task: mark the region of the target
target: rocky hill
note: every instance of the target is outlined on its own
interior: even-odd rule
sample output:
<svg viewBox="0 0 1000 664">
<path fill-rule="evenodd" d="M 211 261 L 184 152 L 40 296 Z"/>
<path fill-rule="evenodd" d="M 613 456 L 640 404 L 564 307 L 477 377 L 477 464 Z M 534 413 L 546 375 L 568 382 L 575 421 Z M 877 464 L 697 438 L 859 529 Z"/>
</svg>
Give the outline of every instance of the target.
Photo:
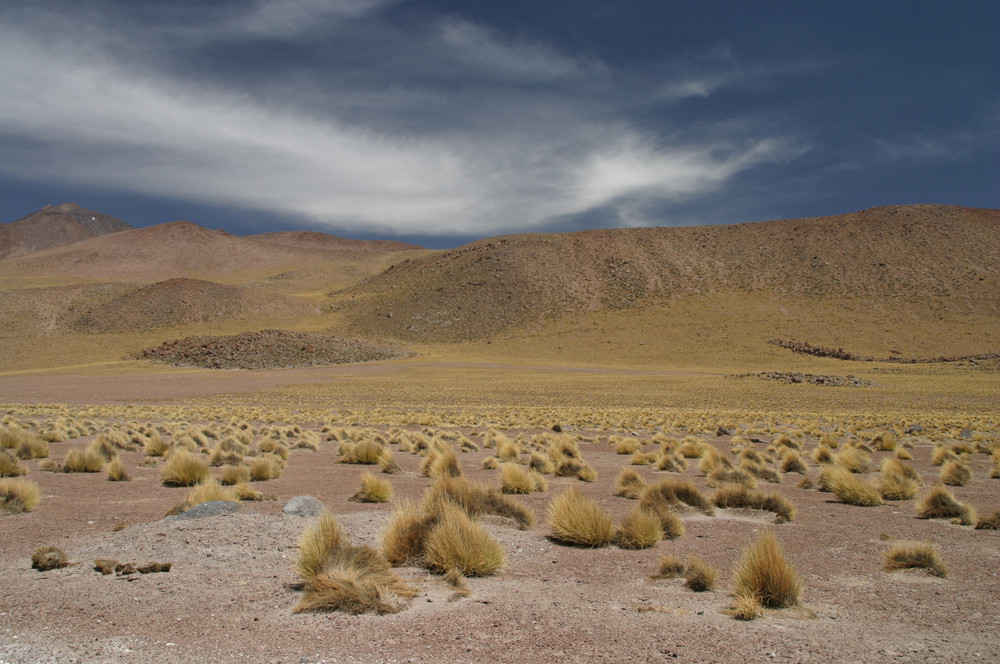
<svg viewBox="0 0 1000 664">
<path fill-rule="evenodd" d="M 51 248 L 70 244 L 102 235 L 132 229 L 130 225 L 113 217 L 83 208 L 76 204 L 68 203 L 56 206 L 46 205 L 43 209 L 7 224 L 0 224 L 0 259 L 22 255 Z"/>
</svg>

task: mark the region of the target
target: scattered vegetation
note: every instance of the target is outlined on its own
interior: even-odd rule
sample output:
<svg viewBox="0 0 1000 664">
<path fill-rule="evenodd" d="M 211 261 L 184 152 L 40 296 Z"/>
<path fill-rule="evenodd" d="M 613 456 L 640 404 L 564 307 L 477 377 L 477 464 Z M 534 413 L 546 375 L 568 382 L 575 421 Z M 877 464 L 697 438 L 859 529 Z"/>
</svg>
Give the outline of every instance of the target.
<svg viewBox="0 0 1000 664">
<path fill-rule="evenodd" d="M 684 572 L 685 586 L 695 592 L 705 592 L 713 589 L 718 577 L 717 571 L 694 554 L 690 555 Z"/>
<path fill-rule="evenodd" d="M 897 543 L 884 553 L 884 564 L 886 571 L 893 571 L 901 569 L 925 569 L 931 574 L 944 579 L 947 575 L 946 568 L 937 550 L 932 544 L 924 543 Z"/>
<path fill-rule="evenodd" d="M 776 523 L 784 523 L 792 520 L 796 513 L 794 505 L 787 499 L 778 493 L 749 490 L 738 486 L 725 486 L 717 490 L 713 498 L 713 503 L 720 508 L 739 508 L 764 510 L 776 514 Z"/>
<path fill-rule="evenodd" d="M 358 492 L 352 496 L 350 500 L 357 502 L 368 503 L 384 503 L 389 501 L 392 495 L 392 488 L 391 484 L 388 480 L 380 478 L 369 472 L 364 472 L 360 477 L 361 486 Z"/>
<path fill-rule="evenodd" d="M 182 448 L 173 450 L 167 457 L 161 473 L 161 480 L 164 486 L 175 487 L 189 487 L 200 483 L 207 479 L 210 473 L 208 463 L 202 458 Z"/>
<path fill-rule="evenodd" d="M 38 504 L 40 500 L 40 493 L 38 485 L 29 479 L 20 477 L 0 478 L 0 513 L 13 514 L 32 511 Z"/>
<path fill-rule="evenodd" d="M 605 546 L 612 541 L 614 534 L 612 517 L 594 501 L 584 496 L 577 489 L 569 489 L 555 498 L 550 504 L 548 517 L 552 538 L 558 542 L 580 546 L 591 547 Z"/>
<path fill-rule="evenodd" d="M 956 500 L 948 489 L 940 485 L 935 485 L 916 503 L 916 510 L 920 518 L 928 519 L 937 518 L 951 519 L 961 525 L 972 525 L 976 520 L 976 512 L 972 507 Z"/>
<path fill-rule="evenodd" d="M 32 563 L 31 568 L 40 571 L 47 571 L 67 567 L 69 563 L 66 553 L 61 548 L 52 545 L 39 547 L 33 552 L 31 559 Z"/>
<path fill-rule="evenodd" d="M 737 597 L 754 598 L 761 606 L 769 608 L 784 608 L 798 604 L 802 589 L 802 582 L 796 571 L 786 560 L 781 547 L 772 530 L 766 530 L 757 537 L 745 551 L 735 573 L 735 593 Z"/>
<path fill-rule="evenodd" d="M 664 535 L 659 516 L 650 510 L 636 507 L 623 518 L 614 534 L 613 541 L 619 547 L 625 549 L 643 549 L 651 547 L 663 539 Z"/>
</svg>

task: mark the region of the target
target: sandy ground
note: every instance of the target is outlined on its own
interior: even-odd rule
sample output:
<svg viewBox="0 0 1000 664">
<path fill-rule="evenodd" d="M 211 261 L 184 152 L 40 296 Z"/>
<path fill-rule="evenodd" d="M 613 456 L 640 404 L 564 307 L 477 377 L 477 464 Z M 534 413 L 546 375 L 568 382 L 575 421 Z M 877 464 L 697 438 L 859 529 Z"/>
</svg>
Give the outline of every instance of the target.
<svg viewBox="0 0 1000 664">
<path fill-rule="evenodd" d="M 113 484 L 103 474 L 56 474 L 39 471 L 37 461 L 26 462 L 44 494 L 40 507 L 30 513 L 0 517 L 0 662 L 634 662 L 941 662 L 1000 661 L 1000 533 L 916 519 L 912 500 L 865 509 L 840 504 L 831 494 L 796 488 L 800 476 L 788 474 L 778 488 L 799 510 L 793 522 L 772 526 L 770 513 L 719 510 L 714 518 L 688 512 L 683 537 L 643 551 L 570 548 L 549 541 L 545 514 L 549 500 L 568 486 L 577 486 L 620 518 L 635 504 L 614 496 L 614 478 L 628 460 L 603 443 L 581 445 L 583 456 L 599 470 L 599 480 L 589 485 L 574 479 L 553 479 L 547 492 L 521 498 L 540 516 L 535 526 L 523 532 L 508 520 L 487 516 L 484 526 L 503 544 L 509 563 L 495 577 L 468 580 L 472 595 L 457 600 L 440 579 L 416 567 L 399 570 L 421 590 L 406 610 L 390 616 L 296 615 L 291 612 L 301 593 L 291 588 L 297 537 L 311 520 L 282 514 L 283 502 L 296 495 L 314 495 L 334 511 L 355 542 L 376 545 L 392 506 L 349 503 L 365 467 L 338 464 L 333 442 L 316 451 L 294 450 L 282 477 L 254 486 L 277 497 L 274 501 L 247 504 L 239 513 L 189 521 L 163 521 L 162 516 L 187 490 L 160 486 L 158 468 L 139 467 L 140 453 L 121 454 L 133 481 Z M 801 606 L 746 623 L 730 618 L 732 571 L 753 535 L 771 526 L 806 583 Z M 882 570 L 882 554 L 896 538 L 936 543 L 949 569 L 945 580 L 914 571 L 888 573 Z M 721 572 L 715 591 L 692 593 L 678 580 L 650 580 L 660 555 L 699 555 Z M 998 480 L 989 480 L 986 455 L 974 456 L 974 482 L 953 492 L 985 513 L 999 508 Z M 91 568 L 98 556 L 141 563 L 155 560 L 174 564 L 169 573 L 105 577 Z M 391 477 L 396 500 L 418 497 L 431 481 L 419 475 L 419 457 L 396 453 L 405 474 Z M 31 551 L 47 543 L 63 548 L 76 565 L 43 573 L 30 569 Z M 498 486 L 497 472 L 480 468 L 486 449 L 460 456 L 467 477 Z M 931 443 L 917 441 L 913 463 L 929 484 L 938 473 L 930 461 Z M 53 460 L 89 440 L 51 444 Z M 647 482 L 667 475 L 639 467 Z M 706 487 L 694 466 L 683 475 Z M 712 440 L 721 451 L 729 451 L 725 439 Z"/>
</svg>

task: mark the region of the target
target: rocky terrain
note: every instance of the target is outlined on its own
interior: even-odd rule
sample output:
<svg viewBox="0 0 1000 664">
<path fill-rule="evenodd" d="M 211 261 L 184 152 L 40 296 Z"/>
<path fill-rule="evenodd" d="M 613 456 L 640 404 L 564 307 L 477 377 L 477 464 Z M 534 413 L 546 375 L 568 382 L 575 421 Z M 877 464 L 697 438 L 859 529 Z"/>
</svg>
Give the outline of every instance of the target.
<svg viewBox="0 0 1000 664">
<path fill-rule="evenodd" d="M 41 210 L 6 224 L 0 224 L 0 259 L 17 256 L 77 242 L 88 238 L 131 229 L 130 225 L 116 218 L 97 212 L 85 209 L 76 204 L 68 203 L 56 206 L 47 206 Z"/>
</svg>

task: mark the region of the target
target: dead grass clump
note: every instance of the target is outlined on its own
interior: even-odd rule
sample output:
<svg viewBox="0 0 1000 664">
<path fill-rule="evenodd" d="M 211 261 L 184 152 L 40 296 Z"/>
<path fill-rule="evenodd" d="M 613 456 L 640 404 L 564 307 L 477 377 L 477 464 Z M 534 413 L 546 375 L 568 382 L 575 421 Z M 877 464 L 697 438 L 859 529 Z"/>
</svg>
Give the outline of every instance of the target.
<svg viewBox="0 0 1000 664">
<path fill-rule="evenodd" d="M 642 445 L 638 439 L 634 438 L 628 438 L 616 436 L 612 436 L 608 443 L 614 444 L 616 454 L 625 455 L 630 455 L 640 450 Z"/>
<path fill-rule="evenodd" d="M 0 449 L 0 478 L 5 477 L 15 477 L 27 474 L 27 468 L 19 463 L 15 457 Z"/>
<path fill-rule="evenodd" d="M 221 485 L 218 481 L 213 478 L 209 477 L 193 487 L 188 493 L 185 498 L 183 509 L 185 511 L 196 505 L 206 502 L 215 501 L 230 501 L 234 500 L 232 490 Z"/>
<path fill-rule="evenodd" d="M 451 447 L 447 447 L 443 449 L 433 449 L 425 459 L 421 467 L 421 473 L 426 476 L 435 479 L 443 477 L 460 477 L 462 473 L 457 455 Z"/>
<path fill-rule="evenodd" d="M 707 444 L 696 437 L 692 436 L 687 436 L 682 441 L 678 451 L 685 459 L 695 459 L 701 457 Z"/>
<path fill-rule="evenodd" d="M 857 506 L 877 506 L 882 504 L 882 498 L 878 487 L 863 479 L 856 476 L 843 467 L 833 468 L 830 474 L 825 477 L 826 486 L 844 503 Z"/>
<path fill-rule="evenodd" d="M 947 574 L 945 566 L 933 544 L 923 543 L 897 543 L 884 553 L 884 569 L 889 572 L 901 569 L 925 569 L 932 575 L 945 578 Z"/>
<path fill-rule="evenodd" d="M 720 467 L 709 473 L 707 477 L 707 482 L 709 486 L 715 488 L 727 484 L 735 484 L 750 489 L 757 487 L 757 480 L 755 476 L 745 468 Z"/>
<path fill-rule="evenodd" d="M 896 458 L 889 458 L 883 462 L 877 489 L 884 500 L 908 500 L 915 497 L 921 485 L 920 476 L 916 471 Z"/>
<path fill-rule="evenodd" d="M 579 546 L 594 547 L 604 546 L 611 542 L 614 535 L 612 517 L 595 502 L 574 489 L 569 489 L 555 498 L 550 504 L 548 518 L 551 530 L 551 537 L 556 541 Z"/>
<path fill-rule="evenodd" d="M 956 500 L 948 489 L 940 485 L 935 485 L 916 503 L 916 510 L 919 517 L 924 519 L 939 518 L 950 519 L 961 525 L 972 525 L 976 520 L 976 512 L 972 507 Z"/>
<path fill-rule="evenodd" d="M 502 492 L 506 494 L 528 494 L 539 491 L 544 491 L 547 486 L 544 477 L 534 471 L 513 463 L 502 463 L 501 468 L 501 480 Z"/>
<path fill-rule="evenodd" d="M 94 561 L 94 565 L 93 569 L 105 575 L 113 574 L 118 563 L 118 559 L 96 558 Z"/>
<path fill-rule="evenodd" d="M 838 466 L 852 473 L 868 473 L 870 469 L 870 457 L 862 451 L 857 448 L 848 446 L 838 453 L 834 455 L 834 463 Z"/>
<path fill-rule="evenodd" d="M 384 448 L 379 460 L 379 463 L 382 473 L 389 474 L 402 474 L 402 469 L 397 462 L 393 450 L 387 447 Z"/>
<path fill-rule="evenodd" d="M 651 577 L 655 579 L 665 579 L 676 578 L 682 575 L 686 567 L 684 561 L 679 557 L 672 555 L 663 555 L 658 562 L 657 572 Z"/>
<path fill-rule="evenodd" d="M 349 499 L 353 501 L 365 503 L 384 503 L 389 501 L 392 495 L 392 488 L 391 484 L 388 480 L 380 478 L 369 472 L 364 472 L 360 477 L 361 486 L 359 491 Z"/>
<path fill-rule="evenodd" d="M 499 458 L 495 456 L 490 456 L 485 458 L 482 465 L 483 469 L 488 470 L 493 470 L 499 468 L 501 462 Z"/>
<path fill-rule="evenodd" d="M 16 452 L 16 456 L 21 459 L 28 460 L 38 458 L 47 458 L 49 455 L 49 445 L 47 441 L 33 432 L 27 432 L 26 437 L 17 448 Z"/>
<path fill-rule="evenodd" d="M 555 467 L 550 458 L 537 451 L 533 451 L 530 456 L 528 463 L 529 468 L 536 471 L 541 474 L 545 475 L 554 473 Z"/>
<path fill-rule="evenodd" d="M 40 500 L 40 493 L 38 485 L 30 479 L 19 477 L 0 478 L 0 512 L 11 514 L 32 511 L 38 504 Z"/>
<path fill-rule="evenodd" d="M 105 466 L 105 459 L 97 452 L 88 448 L 84 449 L 75 448 L 68 451 L 63 464 L 64 472 L 100 472 Z"/>
<path fill-rule="evenodd" d="M 732 467 L 732 464 L 726 456 L 719 452 L 714 448 L 706 444 L 703 449 L 703 453 L 699 463 L 699 470 L 702 474 L 707 475 L 718 469 L 727 469 Z"/>
<path fill-rule="evenodd" d="M 593 482 L 597 477 L 597 471 L 588 463 L 579 458 L 573 457 L 565 457 L 559 461 L 556 467 L 554 475 L 557 477 L 576 477 L 582 481 L 587 482 Z"/>
<path fill-rule="evenodd" d="M 685 458 L 675 453 L 663 453 L 656 462 L 655 466 L 657 470 L 669 472 L 679 473 L 683 472 L 687 469 L 688 463 Z"/>
<path fill-rule="evenodd" d="M 733 606 L 732 613 L 733 617 L 738 620 L 751 621 L 763 616 L 763 607 L 758 599 L 752 595 L 737 595 Z"/>
<path fill-rule="evenodd" d="M 775 450 L 779 450 L 782 448 L 786 448 L 794 450 L 798 450 L 802 448 L 802 444 L 787 435 L 780 435 L 772 440 L 771 445 Z"/>
<path fill-rule="evenodd" d="M 895 452 L 896 458 L 902 460 L 911 460 L 914 458 L 908 450 L 903 447 L 898 447 Z"/>
<path fill-rule="evenodd" d="M 807 467 L 798 452 L 794 450 L 788 450 L 782 458 L 780 466 L 782 472 L 804 474 L 807 472 Z"/>
<path fill-rule="evenodd" d="M 111 462 L 108 467 L 108 480 L 113 481 L 128 481 L 131 479 L 123 463 L 117 455 Z"/>
<path fill-rule="evenodd" d="M 797 605 L 802 589 L 802 581 L 794 569 L 786 560 L 780 545 L 771 530 L 766 530 L 758 536 L 744 552 L 742 559 L 735 573 L 736 597 L 754 597 L 761 606 L 771 608 L 782 608 Z"/>
<path fill-rule="evenodd" d="M 630 499 L 637 499 L 642 491 L 645 487 L 645 483 L 639 475 L 634 469 L 626 467 L 622 469 L 616 481 L 616 496 L 623 497 Z"/>
<path fill-rule="evenodd" d="M 646 452 L 638 451 L 633 453 L 630 459 L 630 465 L 638 465 L 647 466 L 652 464 L 657 460 L 658 456 L 656 452 Z"/>
<path fill-rule="evenodd" d="M 618 547 L 632 550 L 649 548 L 662 540 L 664 535 L 658 515 L 650 510 L 637 507 L 624 517 L 615 532 L 613 540 Z"/>
<path fill-rule="evenodd" d="M 734 508 L 757 509 L 771 512 L 776 515 L 776 522 L 781 523 L 790 521 L 794 518 L 796 511 L 794 506 L 789 500 L 777 493 L 771 492 L 767 493 L 750 490 L 737 486 L 725 486 L 716 490 L 713 501 L 718 508 Z"/>
<path fill-rule="evenodd" d="M 496 489 L 488 488 L 460 477 L 456 478 L 445 477 L 436 481 L 424 496 L 425 509 L 430 512 L 434 512 L 434 504 L 444 499 L 449 500 L 463 507 L 469 515 L 475 518 L 483 514 L 489 514 L 514 519 L 522 530 L 528 528 L 535 522 L 535 514 L 522 503 Z"/>
<path fill-rule="evenodd" d="M 52 545 L 39 547 L 35 550 L 31 557 L 32 564 L 31 567 L 40 571 L 47 571 L 67 567 L 69 562 L 65 552 L 60 548 Z"/>
<path fill-rule="evenodd" d="M 932 463 L 937 466 L 941 466 L 950 461 L 958 461 L 959 457 L 947 446 L 940 445 L 934 448 L 932 455 Z"/>
<path fill-rule="evenodd" d="M 375 550 L 369 547 L 349 544 L 334 516 L 328 512 L 320 516 L 319 521 L 304 532 L 299 541 L 299 554 L 295 568 L 305 580 L 305 595 L 294 609 L 293 613 L 342 611 L 352 614 L 372 612 L 382 614 L 398 612 L 406 600 L 414 596 L 416 591 L 397 577 L 391 570 L 388 562 Z"/>
<path fill-rule="evenodd" d="M 685 582 L 684 586 L 695 592 L 705 592 L 713 589 L 718 577 L 717 571 L 694 554 L 690 555 L 684 572 Z"/>
<path fill-rule="evenodd" d="M 445 573 L 452 569 L 457 569 L 465 576 L 481 577 L 491 575 L 504 566 L 506 561 L 503 549 L 481 526 L 470 519 L 467 513 L 461 506 L 446 502 L 441 507 L 440 515 L 428 534 L 424 543 L 424 563 L 432 572 Z"/>
<path fill-rule="evenodd" d="M 814 462 L 818 464 L 827 465 L 834 463 L 834 456 L 829 447 L 820 444 L 814 451 L 812 457 Z"/>
<path fill-rule="evenodd" d="M 690 481 L 677 478 L 668 478 L 654 485 L 650 485 L 640 496 L 640 505 L 644 507 L 652 507 L 654 503 L 661 501 L 671 505 L 684 504 L 701 510 L 707 514 L 713 514 L 712 504 Z M 660 499 L 655 497 L 659 493 Z"/>
<path fill-rule="evenodd" d="M 162 439 L 158 433 L 153 432 L 145 442 L 144 445 L 144 452 L 146 456 L 153 457 L 164 457 L 170 449 L 170 446 Z"/>
<path fill-rule="evenodd" d="M 206 480 L 210 473 L 207 462 L 199 456 L 184 449 L 176 449 L 167 456 L 161 475 L 162 485 L 172 487 L 183 487 L 192 486 Z"/>
<path fill-rule="evenodd" d="M 838 438 L 834 434 L 828 432 L 822 434 L 820 438 L 819 444 L 823 446 L 827 447 L 831 449 L 837 449 L 840 445 Z"/>
<path fill-rule="evenodd" d="M 277 458 L 270 456 L 260 456 L 252 459 L 247 466 L 250 481 L 267 481 L 279 477 L 283 469 Z"/>
<path fill-rule="evenodd" d="M 897 444 L 897 437 L 895 433 L 891 431 L 887 431 L 885 432 L 881 432 L 875 436 L 870 443 L 871 447 L 878 451 L 895 451 Z"/>
<path fill-rule="evenodd" d="M 421 555 L 424 541 L 437 518 L 434 514 L 429 514 L 412 502 L 404 501 L 396 506 L 382 534 L 382 543 L 381 550 L 385 558 L 393 565 L 400 566 Z"/>
<path fill-rule="evenodd" d="M 377 465 L 380 461 L 381 456 L 383 452 L 383 446 L 372 440 L 365 440 L 356 443 L 347 441 L 341 442 L 338 449 L 338 453 L 341 457 L 338 462 L 348 464 Z"/>
<path fill-rule="evenodd" d="M 246 465 L 228 465 L 223 467 L 219 481 L 223 485 L 229 486 L 250 481 L 250 468 Z"/>
<path fill-rule="evenodd" d="M 999 510 L 990 515 L 982 517 L 976 522 L 975 529 L 980 530 L 1000 530 L 1000 510 Z"/>
<path fill-rule="evenodd" d="M 970 482 L 972 478 L 972 471 L 965 464 L 960 461 L 948 461 L 942 465 L 940 473 L 940 479 L 945 485 L 952 486 L 964 486 Z"/>
</svg>

